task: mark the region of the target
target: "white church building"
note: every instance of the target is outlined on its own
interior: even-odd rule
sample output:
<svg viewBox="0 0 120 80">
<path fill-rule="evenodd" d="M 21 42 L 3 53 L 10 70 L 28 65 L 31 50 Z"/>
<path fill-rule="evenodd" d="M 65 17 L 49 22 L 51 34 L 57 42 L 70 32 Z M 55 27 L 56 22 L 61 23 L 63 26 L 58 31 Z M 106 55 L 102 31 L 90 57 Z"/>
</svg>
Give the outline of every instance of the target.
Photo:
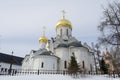
<svg viewBox="0 0 120 80">
<path fill-rule="evenodd" d="M 94 68 L 94 57 L 92 53 L 91 52 L 91 48 L 86 44 L 88 43 L 81 44 L 81 42 L 77 40 L 73 35 L 72 37 L 72 27 L 73 29 L 71 22 L 65 18 L 64 14 L 63 17 L 63 18 L 57 22 L 56 27 L 56 37 L 52 38 L 49 41 L 46 37 L 44 31 L 43 34 L 39 39 L 40 47 L 38 50 L 31 50 L 30 54 L 26 55 L 22 63 L 22 69 L 26 69 L 45 70 L 67 70 L 72 54 L 74 54 L 76 58 L 77 62 L 78 63 L 80 64 L 82 68 L 83 68 L 87 71 L 92 71 Z"/>
</svg>

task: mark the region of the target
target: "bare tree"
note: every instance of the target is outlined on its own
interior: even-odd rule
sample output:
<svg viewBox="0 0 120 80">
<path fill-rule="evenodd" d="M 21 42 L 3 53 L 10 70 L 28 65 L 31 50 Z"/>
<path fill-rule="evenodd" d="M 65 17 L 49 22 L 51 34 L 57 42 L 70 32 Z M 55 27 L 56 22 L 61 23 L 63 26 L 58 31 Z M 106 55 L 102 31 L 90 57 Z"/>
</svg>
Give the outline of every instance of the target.
<svg viewBox="0 0 120 80">
<path fill-rule="evenodd" d="M 114 53 L 112 54 L 111 55 L 112 63 L 114 71 L 118 74 L 119 78 L 120 76 L 120 50 L 117 46 L 116 48 L 113 48 L 111 49 L 111 53 Z"/>
<path fill-rule="evenodd" d="M 110 45 L 108 46 L 113 48 L 111 50 L 112 52 L 111 59 L 112 59 L 114 70 L 117 71 L 118 74 L 120 71 L 120 64 L 119 66 L 120 62 L 119 63 L 120 59 L 120 2 L 112 2 L 114 3 L 109 3 L 107 8 L 102 8 L 104 9 L 103 14 L 103 18 L 99 26 L 98 27 L 98 28 L 102 35 L 98 38 L 100 44 L 105 45 L 103 46 Z M 120 75 L 119 76 L 120 78 Z"/>
<path fill-rule="evenodd" d="M 106 45 L 107 44 L 108 45 L 112 45 L 116 46 L 120 45 L 120 3 L 119 2 L 115 2 L 113 3 L 108 5 L 108 8 L 104 8 L 103 15 L 103 19 L 98 27 L 99 31 L 103 34 L 99 37 L 99 42 Z"/>
</svg>

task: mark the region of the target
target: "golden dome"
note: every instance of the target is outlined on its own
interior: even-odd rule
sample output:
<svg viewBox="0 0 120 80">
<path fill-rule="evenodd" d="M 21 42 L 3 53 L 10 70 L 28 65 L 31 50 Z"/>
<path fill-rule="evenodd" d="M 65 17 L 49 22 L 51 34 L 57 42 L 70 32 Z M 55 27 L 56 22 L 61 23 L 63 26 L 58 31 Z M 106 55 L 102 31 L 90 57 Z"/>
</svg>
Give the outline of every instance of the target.
<svg viewBox="0 0 120 80">
<path fill-rule="evenodd" d="M 68 27 L 72 29 L 72 25 L 70 21 L 66 19 L 65 18 L 65 11 L 63 9 L 62 13 L 63 13 L 62 19 L 58 21 L 56 25 L 56 29 L 64 26 L 64 27 Z"/>
<path fill-rule="evenodd" d="M 47 43 L 48 41 L 48 40 L 45 36 L 41 36 L 39 40 L 39 42 L 42 42 Z"/>
<path fill-rule="evenodd" d="M 56 29 L 64 26 L 64 27 L 68 27 L 72 29 L 72 26 L 71 22 L 63 18 L 64 19 L 59 20 L 56 25 Z"/>
</svg>

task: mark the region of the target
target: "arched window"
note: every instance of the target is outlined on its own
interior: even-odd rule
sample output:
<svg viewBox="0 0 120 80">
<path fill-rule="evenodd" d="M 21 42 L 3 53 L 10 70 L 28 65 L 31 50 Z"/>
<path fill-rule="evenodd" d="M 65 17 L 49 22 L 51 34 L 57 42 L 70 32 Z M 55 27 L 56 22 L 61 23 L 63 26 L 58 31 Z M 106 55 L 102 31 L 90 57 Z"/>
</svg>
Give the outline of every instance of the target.
<svg viewBox="0 0 120 80">
<path fill-rule="evenodd" d="M 1 72 L 5 69 L 1 68 Z"/>
<path fill-rule="evenodd" d="M 64 61 L 64 67 L 66 70 L 67 66 L 67 61 Z"/>
<path fill-rule="evenodd" d="M 62 28 L 60 31 L 60 35 L 62 36 Z"/>
<path fill-rule="evenodd" d="M 75 55 L 73 51 L 72 53 L 73 57 Z"/>
<path fill-rule="evenodd" d="M 7 70 L 7 68 L 5 68 L 5 73 Z"/>
<path fill-rule="evenodd" d="M 68 29 L 66 29 L 66 34 L 68 37 Z"/>
<path fill-rule="evenodd" d="M 92 64 L 90 64 L 90 69 L 92 73 Z"/>
<path fill-rule="evenodd" d="M 42 62 L 41 64 L 41 68 L 43 68 L 44 67 L 44 63 Z"/>
<path fill-rule="evenodd" d="M 53 64 L 53 69 L 55 69 L 55 64 Z"/>
<path fill-rule="evenodd" d="M 85 64 L 83 60 L 82 62 L 82 64 L 83 70 L 85 68 Z"/>
</svg>

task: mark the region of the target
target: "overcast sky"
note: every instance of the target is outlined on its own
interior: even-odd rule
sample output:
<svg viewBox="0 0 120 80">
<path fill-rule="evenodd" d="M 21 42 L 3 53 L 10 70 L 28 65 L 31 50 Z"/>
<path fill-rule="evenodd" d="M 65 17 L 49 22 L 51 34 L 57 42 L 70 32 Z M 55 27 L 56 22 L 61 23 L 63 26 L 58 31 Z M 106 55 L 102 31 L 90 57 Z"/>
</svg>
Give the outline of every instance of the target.
<svg viewBox="0 0 120 80">
<path fill-rule="evenodd" d="M 86 42 L 90 45 L 92 41 L 93 42 L 97 43 L 96 42 L 99 35 L 99 31 L 97 30 L 97 26 L 98 26 L 102 17 L 102 13 L 103 9 L 102 10 L 102 5 L 106 7 L 108 3 L 108 1 L 115 1 L 113 0 L 0 0 L 0 52 L 11 54 L 12 51 L 14 51 L 14 55 L 20 56 L 24 57 L 27 54 L 33 49 L 37 50 L 38 48 L 39 50 L 39 44 L 38 40 L 42 33 L 42 27 L 45 26 L 46 28 L 46 36 L 49 40 L 51 37 L 55 37 L 56 35 L 55 29 L 57 21 L 61 19 L 62 14 L 62 10 L 65 10 L 66 14 L 65 13 L 66 19 L 67 19 L 72 22 L 73 27 L 73 31 L 72 29 L 73 36 L 74 36 L 83 43 Z"/>
</svg>

